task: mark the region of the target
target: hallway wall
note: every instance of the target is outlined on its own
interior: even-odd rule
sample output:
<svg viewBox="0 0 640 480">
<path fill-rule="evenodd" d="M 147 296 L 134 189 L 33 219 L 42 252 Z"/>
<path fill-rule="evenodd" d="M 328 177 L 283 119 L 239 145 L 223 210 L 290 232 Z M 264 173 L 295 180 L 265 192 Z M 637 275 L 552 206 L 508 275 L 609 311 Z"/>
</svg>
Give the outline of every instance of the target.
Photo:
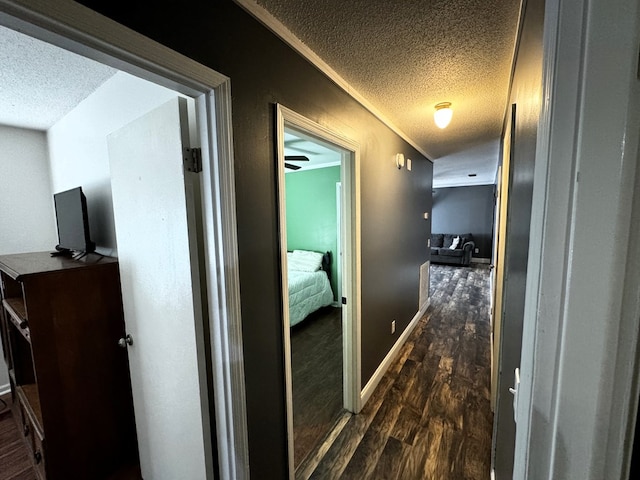
<svg viewBox="0 0 640 480">
<path fill-rule="evenodd" d="M 497 480 L 504 480 L 512 478 L 515 441 L 515 428 L 512 396 L 508 389 L 514 385 L 514 370 L 520 366 L 526 281 L 533 187 L 534 164 L 536 152 L 537 130 L 542 100 L 542 71 L 544 0 L 527 0 L 512 82 L 507 115 L 511 115 L 511 105 L 516 104 L 515 128 L 511 143 L 511 177 L 508 200 L 505 263 L 505 278 L 509 278 L 503 286 L 503 308 L 500 361 L 494 435 L 495 456 L 494 463 Z"/>
<path fill-rule="evenodd" d="M 231 78 L 241 295 L 250 462 L 250 469 L 262 478 L 287 478 L 287 450 L 279 248 L 275 132 L 275 104 L 279 103 L 360 144 L 361 159 L 362 385 L 367 382 L 418 311 L 419 268 L 428 258 L 426 243 L 430 233 L 430 222 L 424 220 L 423 212 L 431 212 L 432 163 L 377 119 L 334 83 L 231 0 L 208 2 L 185 0 L 178 9 L 172 4 L 156 4 L 153 8 L 137 3 L 122 6 L 116 3 L 85 0 L 80 2 L 137 31 Z M 413 160 L 413 171 L 397 169 L 392 159 L 398 151 Z M 396 319 L 396 334 L 390 334 L 390 322 Z"/>
<path fill-rule="evenodd" d="M 493 236 L 493 220 L 495 204 L 495 185 L 479 185 L 477 186 L 465 186 L 445 188 L 437 188 L 433 190 L 432 232 L 437 233 L 472 233 L 478 253 L 473 252 L 473 258 L 479 258 L 491 260 Z"/>
</svg>

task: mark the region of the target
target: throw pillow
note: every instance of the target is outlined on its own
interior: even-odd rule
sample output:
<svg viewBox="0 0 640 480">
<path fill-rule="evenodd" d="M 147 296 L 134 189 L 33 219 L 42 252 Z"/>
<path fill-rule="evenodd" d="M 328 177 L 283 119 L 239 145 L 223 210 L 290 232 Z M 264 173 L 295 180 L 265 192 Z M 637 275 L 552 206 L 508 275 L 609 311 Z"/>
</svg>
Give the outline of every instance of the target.
<svg viewBox="0 0 640 480">
<path fill-rule="evenodd" d="M 455 236 L 456 235 L 450 234 L 444 234 L 443 243 L 442 247 L 445 248 L 449 248 L 451 245 Z"/>
<path fill-rule="evenodd" d="M 450 245 L 449 249 L 453 250 L 457 248 L 459 241 L 460 243 L 460 238 L 461 237 L 457 236 L 453 239 L 451 246 Z"/>
</svg>

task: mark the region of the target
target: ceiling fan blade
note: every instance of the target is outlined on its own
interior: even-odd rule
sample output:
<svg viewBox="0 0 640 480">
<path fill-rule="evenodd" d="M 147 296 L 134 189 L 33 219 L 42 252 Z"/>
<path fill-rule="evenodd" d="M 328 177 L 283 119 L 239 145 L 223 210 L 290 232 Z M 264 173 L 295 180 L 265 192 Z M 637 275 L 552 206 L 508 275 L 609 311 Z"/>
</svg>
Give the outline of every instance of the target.
<svg viewBox="0 0 640 480">
<path fill-rule="evenodd" d="M 288 168 L 292 170 L 297 170 L 301 168 L 301 166 L 299 166 L 291 164 L 285 162 L 284 164 L 285 168 Z"/>
<path fill-rule="evenodd" d="M 285 157 L 285 161 L 309 161 L 309 158 L 305 156 L 299 155 L 286 155 Z"/>
</svg>

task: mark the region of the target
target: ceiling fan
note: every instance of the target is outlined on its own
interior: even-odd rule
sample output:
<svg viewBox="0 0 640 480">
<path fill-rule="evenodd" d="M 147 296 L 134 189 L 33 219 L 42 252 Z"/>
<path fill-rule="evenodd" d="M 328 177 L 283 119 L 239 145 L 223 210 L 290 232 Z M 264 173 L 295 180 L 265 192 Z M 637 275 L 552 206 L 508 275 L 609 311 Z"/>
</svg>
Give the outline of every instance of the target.
<svg viewBox="0 0 640 480">
<path fill-rule="evenodd" d="M 301 168 L 301 166 L 295 165 L 291 163 L 287 163 L 289 162 L 308 161 L 309 161 L 309 158 L 305 156 L 301 155 L 287 155 L 285 156 L 285 160 L 284 167 L 293 170 L 297 170 Z"/>
</svg>

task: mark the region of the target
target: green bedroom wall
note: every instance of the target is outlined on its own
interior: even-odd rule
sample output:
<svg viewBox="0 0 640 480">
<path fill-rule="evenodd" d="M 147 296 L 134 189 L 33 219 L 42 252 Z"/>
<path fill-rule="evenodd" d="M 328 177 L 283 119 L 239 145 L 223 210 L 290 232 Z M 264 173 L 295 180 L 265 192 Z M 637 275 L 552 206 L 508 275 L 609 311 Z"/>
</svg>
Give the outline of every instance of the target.
<svg viewBox="0 0 640 480">
<path fill-rule="evenodd" d="M 337 266 L 336 262 L 337 246 L 337 214 L 336 183 L 340 182 L 340 166 L 329 167 L 303 171 L 290 172 L 285 175 L 286 204 L 287 248 L 290 252 L 295 249 L 308 250 L 321 252 L 330 251 L 332 255 L 332 260 L 330 281 L 335 300 L 337 300 Z"/>
</svg>

